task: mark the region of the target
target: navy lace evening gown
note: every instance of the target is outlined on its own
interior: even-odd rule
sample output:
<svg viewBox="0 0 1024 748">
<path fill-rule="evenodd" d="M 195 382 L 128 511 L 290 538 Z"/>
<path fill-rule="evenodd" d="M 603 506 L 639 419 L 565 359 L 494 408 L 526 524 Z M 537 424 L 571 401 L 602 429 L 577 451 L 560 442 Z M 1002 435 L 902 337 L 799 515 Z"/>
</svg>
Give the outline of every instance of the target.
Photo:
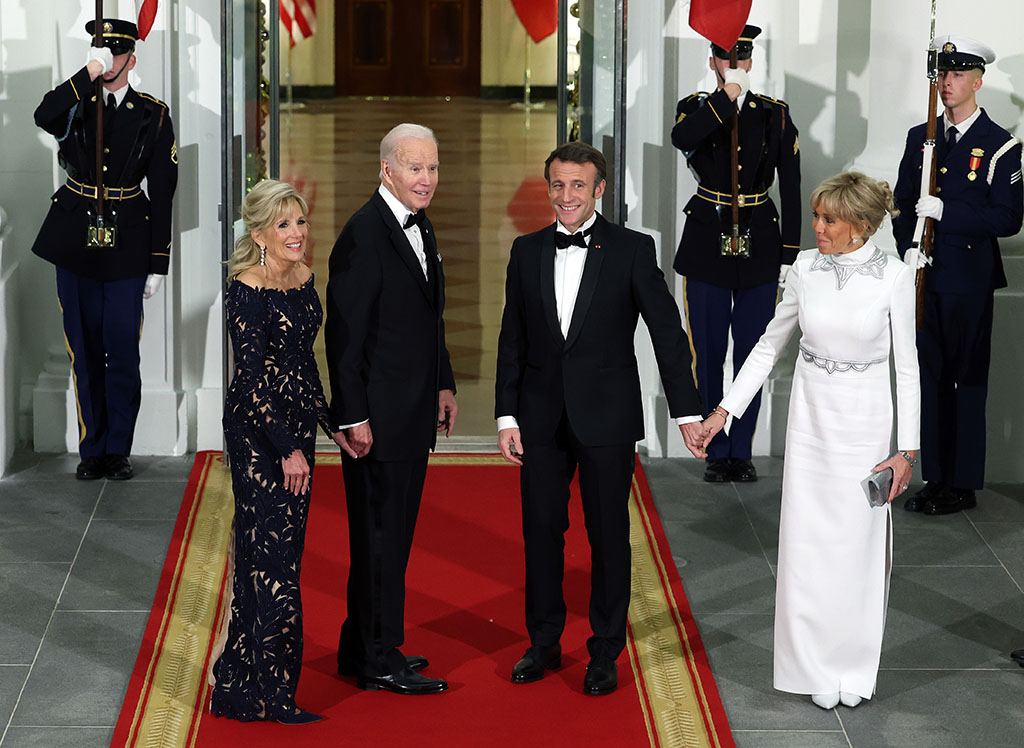
<svg viewBox="0 0 1024 748">
<path fill-rule="evenodd" d="M 313 352 L 313 342 L 322 321 L 322 307 L 311 279 L 292 290 L 256 289 L 235 280 L 225 295 L 225 307 L 233 346 L 235 373 L 226 396 L 223 424 L 232 477 L 235 509 L 233 531 L 234 548 L 231 614 L 224 650 L 214 666 L 215 683 L 211 699 L 211 713 L 241 720 L 270 720 L 293 713 L 302 657 L 302 614 L 299 582 L 310 491 L 297 496 L 284 488 L 281 459 L 300 448 L 312 471 L 317 422 L 327 428 L 325 401 Z"/>
</svg>

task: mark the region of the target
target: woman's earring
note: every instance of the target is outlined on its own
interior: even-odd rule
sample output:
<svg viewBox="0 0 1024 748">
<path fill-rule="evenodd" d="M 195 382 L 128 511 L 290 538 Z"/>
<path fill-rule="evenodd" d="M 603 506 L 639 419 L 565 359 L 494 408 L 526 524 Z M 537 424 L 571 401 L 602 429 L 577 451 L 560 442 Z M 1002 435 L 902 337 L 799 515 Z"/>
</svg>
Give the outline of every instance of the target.
<svg viewBox="0 0 1024 748">
<path fill-rule="evenodd" d="M 264 246 L 260 246 L 260 263 L 259 261 L 260 266 L 265 266 L 265 257 L 266 251 Z"/>
</svg>

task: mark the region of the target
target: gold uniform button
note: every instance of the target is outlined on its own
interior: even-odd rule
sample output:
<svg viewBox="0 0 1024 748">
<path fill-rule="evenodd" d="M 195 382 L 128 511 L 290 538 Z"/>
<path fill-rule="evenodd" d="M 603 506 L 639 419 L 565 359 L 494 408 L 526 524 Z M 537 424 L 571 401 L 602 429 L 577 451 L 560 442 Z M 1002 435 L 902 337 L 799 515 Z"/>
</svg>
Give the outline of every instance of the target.
<svg viewBox="0 0 1024 748">
<path fill-rule="evenodd" d="M 939 173 L 945 174 L 947 171 L 947 167 L 941 167 L 939 171 L 941 172 Z"/>
<path fill-rule="evenodd" d="M 942 188 L 940 187 L 936 187 L 936 193 L 937 193 L 941 192 Z"/>
<path fill-rule="evenodd" d="M 109 154 L 109 148 L 105 147 L 104 149 L 104 153 L 107 154 Z"/>
<path fill-rule="evenodd" d="M 103 171 L 105 172 L 109 169 L 108 168 L 105 164 L 103 167 Z"/>
</svg>

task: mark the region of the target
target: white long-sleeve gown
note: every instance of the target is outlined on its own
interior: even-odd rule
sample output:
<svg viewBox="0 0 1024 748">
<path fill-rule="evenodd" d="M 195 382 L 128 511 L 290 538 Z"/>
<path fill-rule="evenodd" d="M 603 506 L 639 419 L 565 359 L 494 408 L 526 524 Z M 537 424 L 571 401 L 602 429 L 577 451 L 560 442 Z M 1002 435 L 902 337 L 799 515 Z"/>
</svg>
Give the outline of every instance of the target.
<svg viewBox="0 0 1024 748">
<path fill-rule="evenodd" d="M 722 405 L 729 413 L 740 416 L 766 379 L 798 323 L 802 332 L 789 409 L 783 479 L 775 621 L 774 687 L 782 691 L 805 694 L 848 692 L 870 699 L 875 689 L 887 603 L 892 545 L 890 507 L 870 508 L 860 484 L 875 465 L 889 457 L 893 420 L 889 359 L 891 350 L 896 372 L 897 410 L 897 449 L 919 449 L 920 394 L 915 335 L 915 297 L 912 270 L 870 243 L 845 255 L 823 255 L 815 249 L 801 252 L 790 271 L 783 297 L 770 324 L 746 361 Z"/>
</svg>

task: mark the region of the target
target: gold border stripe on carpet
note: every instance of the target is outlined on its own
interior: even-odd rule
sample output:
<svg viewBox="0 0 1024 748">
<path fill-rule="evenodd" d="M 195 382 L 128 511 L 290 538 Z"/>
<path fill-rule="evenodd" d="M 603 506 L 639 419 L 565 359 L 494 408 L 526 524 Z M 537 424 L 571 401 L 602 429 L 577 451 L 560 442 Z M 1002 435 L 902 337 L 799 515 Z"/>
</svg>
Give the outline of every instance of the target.
<svg viewBox="0 0 1024 748">
<path fill-rule="evenodd" d="M 655 729 L 649 731 L 652 747 L 660 745 L 707 748 L 720 745 L 714 720 L 704 718 L 710 711 L 691 647 L 656 547 L 657 540 L 650 528 L 650 519 L 641 499 L 638 484 L 634 477 L 629 506 L 632 555 L 632 586 L 629 612 L 630 660 L 637 678 L 637 689 L 646 722 Z"/>
<path fill-rule="evenodd" d="M 146 676 L 146 689 L 140 698 L 127 745 L 139 748 L 168 748 L 194 744 L 197 720 L 193 716 L 204 707 L 196 702 L 201 691 L 205 693 L 204 665 L 209 649 L 211 632 L 216 631 L 217 608 L 224 572 L 233 507 L 230 474 L 219 455 L 210 454 L 197 490 L 180 550 L 157 641 Z"/>
</svg>

